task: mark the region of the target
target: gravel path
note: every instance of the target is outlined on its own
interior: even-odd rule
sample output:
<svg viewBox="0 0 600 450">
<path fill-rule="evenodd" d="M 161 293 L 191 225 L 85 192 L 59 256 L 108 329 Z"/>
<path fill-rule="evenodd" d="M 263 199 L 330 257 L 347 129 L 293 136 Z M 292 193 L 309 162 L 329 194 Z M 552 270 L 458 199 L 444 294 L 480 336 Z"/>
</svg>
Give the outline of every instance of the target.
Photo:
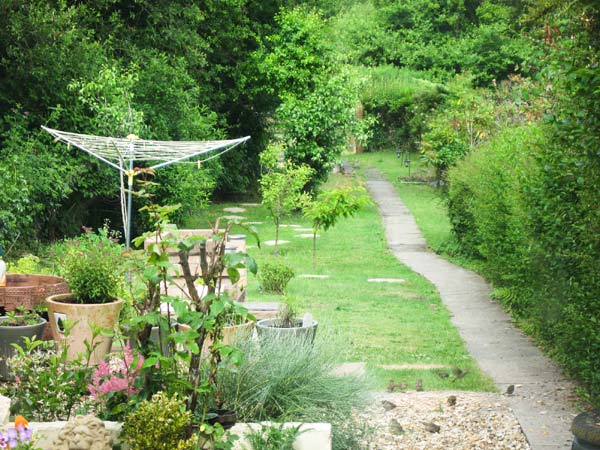
<svg viewBox="0 0 600 450">
<path fill-rule="evenodd" d="M 375 428 L 375 435 L 369 439 L 368 446 L 374 450 L 464 450 L 482 449 L 489 450 L 530 450 L 529 445 L 514 414 L 508 404 L 505 397 L 497 394 L 459 391 L 441 391 L 419 392 L 374 393 L 374 404 L 359 416 Z M 427 431 L 423 421 L 440 426 L 439 432 Z M 387 411 L 383 406 L 382 401 L 392 402 L 396 407 Z M 453 407 L 447 403 L 450 396 L 456 396 L 456 403 Z M 403 428 L 403 432 L 398 431 L 397 426 L 391 425 L 394 420 Z"/>
</svg>

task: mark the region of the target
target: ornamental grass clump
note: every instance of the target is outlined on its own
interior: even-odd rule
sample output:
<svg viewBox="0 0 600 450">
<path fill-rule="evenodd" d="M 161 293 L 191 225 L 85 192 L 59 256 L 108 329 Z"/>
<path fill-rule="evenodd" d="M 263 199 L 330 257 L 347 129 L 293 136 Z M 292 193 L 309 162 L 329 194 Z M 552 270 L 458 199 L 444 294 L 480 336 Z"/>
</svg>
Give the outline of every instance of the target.
<svg viewBox="0 0 600 450">
<path fill-rule="evenodd" d="M 339 350 L 342 346 L 337 345 L 334 336 L 323 336 L 312 344 L 308 340 L 296 339 L 292 336 L 273 339 L 261 339 L 259 343 L 248 341 L 239 344 L 245 358 L 241 365 L 230 370 L 224 370 L 219 377 L 225 405 L 237 411 L 239 420 L 245 422 L 277 421 L 314 422 L 327 422 L 333 425 L 333 448 L 339 450 L 345 448 L 360 449 L 368 428 L 354 418 L 353 411 L 363 406 L 367 401 L 371 383 L 365 375 L 336 376 L 333 372 L 340 360 Z"/>
</svg>

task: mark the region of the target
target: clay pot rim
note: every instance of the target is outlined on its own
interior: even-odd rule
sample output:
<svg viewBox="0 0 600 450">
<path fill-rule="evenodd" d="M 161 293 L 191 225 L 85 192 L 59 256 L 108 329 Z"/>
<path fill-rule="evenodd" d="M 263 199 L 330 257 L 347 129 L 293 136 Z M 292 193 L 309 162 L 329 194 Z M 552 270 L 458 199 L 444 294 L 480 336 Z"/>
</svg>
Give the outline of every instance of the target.
<svg viewBox="0 0 600 450">
<path fill-rule="evenodd" d="M 115 300 L 109 302 L 99 303 L 83 303 L 66 301 L 64 300 L 70 299 L 74 299 L 77 297 L 72 292 L 67 294 L 58 294 L 47 297 L 44 302 L 48 303 L 62 305 L 68 305 L 75 306 L 83 308 L 92 308 L 100 306 L 120 304 L 118 303 L 124 303 L 124 300 L 120 298 L 116 298 Z"/>
</svg>

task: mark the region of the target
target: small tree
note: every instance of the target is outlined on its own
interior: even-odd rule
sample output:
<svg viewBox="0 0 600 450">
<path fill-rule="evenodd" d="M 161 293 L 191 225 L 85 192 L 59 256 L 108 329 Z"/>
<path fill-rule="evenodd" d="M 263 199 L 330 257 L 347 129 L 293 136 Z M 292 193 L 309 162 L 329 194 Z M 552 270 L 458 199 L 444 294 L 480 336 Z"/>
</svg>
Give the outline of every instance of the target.
<svg viewBox="0 0 600 450">
<path fill-rule="evenodd" d="M 334 226 L 340 218 L 353 216 L 357 211 L 369 202 L 365 189 L 361 187 L 351 186 L 339 189 L 321 192 L 315 200 L 305 202 L 302 209 L 304 216 L 312 221 L 313 235 L 313 268 L 316 267 L 316 239 L 318 231 L 322 229 L 325 231 Z"/>
<path fill-rule="evenodd" d="M 275 255 L 278 251 L 277 246 L 279 235 L 279 228 L 283 218 L 290 215 L 292 211 L 301 207 L 307 200 L 307 196 L 303 191 L 304 186 L 310 181 L 313 170 L 306 165 L 296 165 L 289 161 L 281 161 L 283 153 L 283 144 L 270 144 L 260 156 L 261 165 L 265 171 L 260 181 L 262 197 L 262 203 L 268 210 L 275 224 Z"/>
</svg>

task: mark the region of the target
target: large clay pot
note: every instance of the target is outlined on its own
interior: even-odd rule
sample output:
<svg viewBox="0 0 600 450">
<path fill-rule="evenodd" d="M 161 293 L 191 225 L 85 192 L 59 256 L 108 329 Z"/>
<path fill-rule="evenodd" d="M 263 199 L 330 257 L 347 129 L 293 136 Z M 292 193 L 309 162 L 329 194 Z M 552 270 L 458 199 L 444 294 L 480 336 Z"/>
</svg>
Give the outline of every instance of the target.
<svg viewBox="0 0 600 450">
<path fill-rule="evenodd" d="M 46 326 L 46 320 L 40 317 L 39 324 L 18 326 L 0 326 L 0 379 L 5 380 L 14 380 L 8 369 L 8 360 L 16 354 L 16 350 L 11 344 L 24 345 L 24 336 L 31 339 L 35 336 L 40 339 Z M 2 315 L 0 322 L 10 319 Z"/>
<path fill-rule="evenodd" d="M 69 359 L 76 359 L 81 353 L 85 356 L 87 351 L 86 342 L 95 347 L 90 359 L 91 364 L 98 364 L 111 349 L 112 337 L 99 334 L 94 340 L 92 325 L 111 332 L 118 320 L 121 309 L 123 305 L 123 300 L 119 299 L 113 302 L 100 304 L 77 304 L 73 294 L 64 294 L 47 297 L 46 302 L 53 338 L 59 347 L 65 345 L 67 346 L 67 355 Z M 68 336 L 65 336 L 64 323 L 67 319 L 72 328 Z"/>
</svg>

